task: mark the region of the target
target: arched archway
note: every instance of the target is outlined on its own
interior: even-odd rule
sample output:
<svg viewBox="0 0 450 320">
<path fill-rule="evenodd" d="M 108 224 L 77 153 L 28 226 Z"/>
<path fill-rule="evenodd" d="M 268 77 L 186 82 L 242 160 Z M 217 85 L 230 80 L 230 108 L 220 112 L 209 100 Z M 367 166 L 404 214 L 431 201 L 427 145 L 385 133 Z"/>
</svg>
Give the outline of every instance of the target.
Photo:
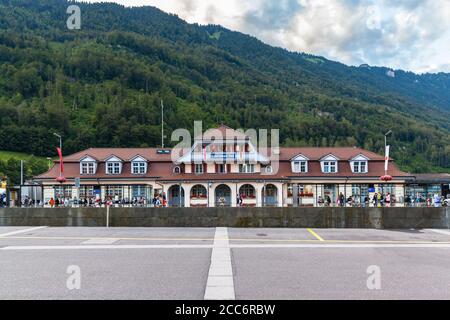
<svg viewBox="0 0 450 320">
<path fill-rule="evenodd" d="M 193 186 L 190 191 L 190 207 L 208 207 L 208 193 L 207 189 L 204 185 L 200 184 Z"/>
<path fill-rule="evenodd" d="M 231 206 L 231 189 L 228 185 L 223 184 L 218 186 L 215 189 L 215 205 L 218 207 L 227 207 Z"/>
<path fill-rule="evenodd" d="M 276 186 L 272 184 L 267 184 L 263 189 L 263 205 L 266 206 L 278 206 L 278 190 Z"/>
<path fill-rule="evenodd" d="M 250 184 L 244 184 L 246 185 L 242 185 L 239 189 L 239 194 L 242 198 L 247 199 L 255 199 L 256 197 L 256 190 L 254 186 Z"/>
<path fill-rule="evenodd" d="M 184 200 L 185 196 L 184 189 L 179 185 L 174 185 L 169 188 L 168 193 L 168 203 L 169 207 L 184 207 Z"/>
<path fill-rule="evenodd" d="M 200 199 L 207 198 L 207 190 L 205 186 L 198 184 L 200 185 L 196 185 L 191 188 L 190 197 L 194 199 Z"/>
</svg>

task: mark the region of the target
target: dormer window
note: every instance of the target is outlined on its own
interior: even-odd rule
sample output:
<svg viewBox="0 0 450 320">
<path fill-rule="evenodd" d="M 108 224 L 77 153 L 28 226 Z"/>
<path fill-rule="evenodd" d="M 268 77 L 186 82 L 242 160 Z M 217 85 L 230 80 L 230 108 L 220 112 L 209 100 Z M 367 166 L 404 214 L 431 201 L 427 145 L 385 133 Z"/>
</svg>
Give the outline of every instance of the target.
<svg viewBox="0 0 450 320">
<path fill-rule="evenodd" d="M 83 175 L 94 175 L 96 172 L 97 164 L 96 160 L 88 156 L 87 156 L 80 160 L 80 174 Z"/>
<path fill-rule="evenodd" d="M 308 158 L 302 155 L 299 155 L 294 158 L 291 161 L 292 172 L 297 173 L 307 173 L 308 171 Z"/>
<path fill-rule="evenodd" d="M 356 157 L 352 159 L 351 159 L 350 163 L 351 169 L 353 173 L 368 173 L 368 161 L 369 159 L 365 156 L 361 154 Z"/>
<path fill-rule="evenodd" d="M 335 161 L 327 161 L 323 162 L 323 172 L 326 173 L 336 173 L 337 171 L 337 162 Z"/>
<path fill-rule="evenodd" d="M 173 173 L 176 174 L 181 174 L 181 170 L 180 166 L 177 166 L 173 168 Z"/>
<path fill-rule="evenodd" d="M 119 162 L 108 162 L 107 165 L 107 174 L 120 174 L 121 172 L 121 163 Z"/>
<path fill-rule="evenodd" d="M 82 162 L 81 165 L 81 174 L 94 174 L 95 172 L 95 163 L 93 162 Z"/>
<path fill-rule="evenodd" d="M 307 171 L 307 162 L 305 161 L 294 161 L 293 165 L 294 167 L 293 172 L 300 173 L 306 173 Z"/>
<path fill-rule="evenodd" d="M 353 162 L 353 172 L 356 173 L 367 173 L 367 161 L 357 161 Z"/>
<path fill-rule="evenodd" d="M 323 173 L 337 173 L 338 171 L 338 163 L 339 159 L 333 155 L 331 154 L 321 159 L 321 168 Z"/>
<path fill-rule="evenodd" d="M 122 160 L 114 156 L 112 156 L 105 161 L 106 165 L 106 174 L 116 175 L 121 174 L 122 168 Z"/>
<path fill-rule="evenodd" d="M 132 173 L 135 174 L 145 174 L 146 172 L 147 167 L 147 163 L 145 162 L 132 162 Z"/>
<path fill-rule="evenodd" d="M 142 175 L 147 173 L 148 165 L 147 160 L 139 155 L 131 160 L 131 170 L 132 174 L 138 174 Z"/>
</svg>

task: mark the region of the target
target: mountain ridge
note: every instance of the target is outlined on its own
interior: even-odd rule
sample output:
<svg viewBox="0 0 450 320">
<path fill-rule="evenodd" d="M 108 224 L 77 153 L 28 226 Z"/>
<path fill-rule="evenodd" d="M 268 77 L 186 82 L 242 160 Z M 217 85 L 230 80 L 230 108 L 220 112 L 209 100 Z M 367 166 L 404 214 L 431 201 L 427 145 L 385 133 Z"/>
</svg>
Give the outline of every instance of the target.
<svg viewBox="0 0 450 320">
<path fill-rule="evenodd" d="M 45 140 L 54 129 L 64 134 L 67 153 L 88 147 L 157 145 L 159 138 L 159 100 L 164 99 L 167 110 L 166 126 L 169 132 L 178 127 L 192 128 L 194 120 L 203 119 L 207 128 L 224 121 L 232 127 L 280 129 L 281 142 L 286 146 L 360 146 L 375 152 L 383 152 L 385 131 L 392 129 L 393 156 L 399 158 L 402 169 L 410 171 L 441 171 L 450 168 L 450 148 L 447 137 L 450 133 L 450 92 L 444 92 L 450 84 L 450 74 L 421 75 L 395 70 L 395 79 L 387 75 L 388 68 L 373 67 L 367 68 L 349 66 L 320 57 L 272 47 L 253 37 L 215 25 L 189 24 L 178 17 L 152 7 L 130 8 L 114 4 L 97 3 L 93 4 L 77 3 L 82 9 L 82 29 L 71 31 L 65 27 L 67 2 L 63 0 L 0 0 L 0 112 L 7 115 L 0 119 L 2 126 L 18 137 L 11 139 L 4 129 L 0 136 L 0 149 L 44 155 L 52 154 L 53 146 Z"/>
</svg>

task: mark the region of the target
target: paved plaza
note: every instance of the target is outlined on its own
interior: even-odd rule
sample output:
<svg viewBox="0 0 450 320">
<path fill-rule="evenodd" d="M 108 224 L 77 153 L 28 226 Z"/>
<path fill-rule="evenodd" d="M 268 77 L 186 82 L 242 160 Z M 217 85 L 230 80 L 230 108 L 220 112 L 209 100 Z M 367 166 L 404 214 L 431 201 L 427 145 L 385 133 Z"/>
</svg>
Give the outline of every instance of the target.
<svg viewBox="0 0 450 320">
<path fill-rule="evenodd" d="M 0 299 L 185 299 L 189 300 L 244 299 L 450 299 L 450 230 L 298 229 L 176 228 L 55 228 L 43 227 L 0 227 Z"/>
</svg>

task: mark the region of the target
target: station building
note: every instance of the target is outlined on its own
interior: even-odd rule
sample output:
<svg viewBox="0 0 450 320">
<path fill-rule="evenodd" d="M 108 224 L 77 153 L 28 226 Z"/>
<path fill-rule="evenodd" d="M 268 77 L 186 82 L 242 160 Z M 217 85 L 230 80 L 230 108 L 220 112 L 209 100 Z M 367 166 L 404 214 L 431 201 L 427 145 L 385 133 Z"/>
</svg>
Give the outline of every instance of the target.
<svg viewBox="0 0 450 320">
<path fill-rule="evenodd" d="M 391 193 L 399 204 L 403 203 L 407 184 L 412 176 L 399 170 L 393 161 L 389 159 L 388 175 L 393 179 L 387 183 L 381 181 L 380 177 L 385 175 L 385 160 L 384 156 L 356 147 L 331 148 L 300 147 L 296 148 L 257 148 L 249 137 L 241 132 L 223 125 L 218 128 L 206 131 L 202 136 L 194 139 L 193 147 L 175 157 L 173 149 L 143 148 L 92 148 L 64 157 L 64 182 L 56 182 L 60 174 L 60 161 L 55 161 L 54 166 L 47 172 L 34 178 L 43 188 L 43 200 L 47 203 L 51 198 L 80 199 L 91 198 L 110 199 L 118 199 L 123 203 L 129 203 L 135 198 L 144 199 L 150 204 L 155 194 L 164 194 L 170 207 L 206 207 L 225 206 L 234 207 L 238 205 L 251 207 L 272 206 L 276 207 L 297 206 L 316 206 L 329 197 L 334 205 L 341 193 L 346 199 L 352 195 L 356 203 L 363 203 L 366 196 L 372 197 L 376 192 Z"/>
</svg>

